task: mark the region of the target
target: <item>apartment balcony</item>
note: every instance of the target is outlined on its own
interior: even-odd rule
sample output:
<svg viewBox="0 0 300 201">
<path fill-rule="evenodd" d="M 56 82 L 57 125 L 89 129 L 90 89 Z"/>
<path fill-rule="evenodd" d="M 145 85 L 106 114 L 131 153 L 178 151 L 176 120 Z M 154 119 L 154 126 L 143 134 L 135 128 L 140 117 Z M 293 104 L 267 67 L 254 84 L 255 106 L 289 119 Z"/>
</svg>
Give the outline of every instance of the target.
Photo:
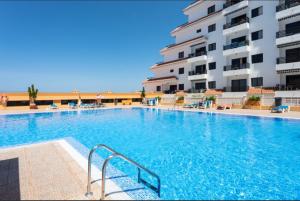
<svg viewBox="0 0 300 201">
<path fill-rule="evenodd" d="M 207 79 L 207 70 L 205 70 L 203 71 L 198 72 L 194 71 L 190 71 L 189 74 L 188 79 L 189 81 L 196 80 L 200 80 Z"/>
<path fill-rule="evenodd" d="M 230 65 L 224 66 L 223 76 L 227 77 L 232 76 L 245 75 L 249 75 L 250 73 L 250 65 L 249 63 L 245 63 L 245 64 L 234 65 Z"/>
<path fill-rule="evenodd" d="M 276 7 L 276 18 L 277 20 L 291 16 L 295 15 L 300 13 L 300 2 L 298 1 L 286 1 L 285 3 L 281 4 Z"/>
<path fill-rule="evenodd" d="M 238 22 L 231 22 L 223 25 L 223 35 L 233 34 L 234 33 L 246 30 L 249 30 L 249 19 L 248 17 L 244 19 L 243 19 Z"/>
<path fill-rule="evenodd" d="M 204 52 L 196 53 L 198 54 L 194 53 L 193 53 L 189 55 L 189 59 L 186 61 L 189 63 L 200 62 L 198 61 L 202 62 L 200 61 L 205 62 L 207 59 L 207 53 L 205 50 Z"/>
<path fill-rule="evenodd" d="M 248 0 L 229 0 L 231 1 L 227 1 L 223 6 L 223 10 L 222 13 L 223 15 L 227 15 L 227 14 L 246 7 L 248 6 Z"/>
<path fill-rule="evenodd" d="M 223 46 L 223 56 L 235 55 L 249 52 L 250 50 L 249 41 L 248 40 L 244 41 L 235 43 L 232 43 L 228 45 Z"/>
<path fill-rule="evenodd" d="M 287 44 L 300 41 L 300 33 L 285 32 L 287 31 L 285 30 L 281 31 L 280 31 L 276 33 L 276 44 L 277 46 L 285 44 Z"/>
<path fill-rule="evenodd" d="M 295 62 L 288 61 L 290 60 L 284 57 L 278 57 L 276 63 L 277 63 L 276 66 L 276 71 L 287 71 L 287 72 L 295 70 L 300 70 L 300 59 L 299 57 L 299 61 L 293 61 Z"/>
<path fill-rule="evenodd" d="M 231 97 L 236 97 L 234 98 L 241 97 L 246 97 L 247 95 L 247 93 L 244 93 L 248 91 L 250 87 L 248 86 L 237 86 L 235 87 L 224 87 L 223 91 L 226 93 L 227 92 L 235 92 L 231 94 L 227 93 L 229 94 L 226 94 L 227 98 L 228 96 Z M 223 95 L 224 97 L 224 94 Z"/>
</svg>

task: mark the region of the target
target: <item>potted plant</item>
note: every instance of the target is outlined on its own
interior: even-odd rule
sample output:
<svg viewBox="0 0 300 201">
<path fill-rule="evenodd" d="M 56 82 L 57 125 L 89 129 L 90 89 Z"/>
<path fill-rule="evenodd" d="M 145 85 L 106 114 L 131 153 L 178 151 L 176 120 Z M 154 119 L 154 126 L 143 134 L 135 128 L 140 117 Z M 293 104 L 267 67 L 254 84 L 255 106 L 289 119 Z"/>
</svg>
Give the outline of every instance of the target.
<svg viewBox="0 0 300 201">
<path fill-rule="evenodd" d="M 177 99 L 176 103 L 181 104 L 185 103 L 184 102 L 184 96 L 179 96 Z"/>
<path fill-rule="evenodd" d="M 247 105 L 254 106 L 260 106 L 260 101 L 262 99 L 258 96 L 254 96 L 254 95 L 250 97 L 249 96 L 247 103 Z"/>
<path fill-rule="evenodd" d="M 6 108 L 7 107 L 8 97 L 6 95 L 2 95 L 1 97 L 0 95 L 0 106 L 1 104 L 3 108 Z"/>
<path fill-rule="evenodd" d="M 214 96 L 209 96 L 211 97 L 207 97 L 206 100 L 208 101 L 212 101 L 212 102 L 214 105 L 216 101 L 216 97 Z"/>
<path fill-rule="evenodd" d="M 35 89 L 34 85 L 32 83 L 31 87 L 28 87 L 28 92 L 30 104 L 30 109 L 37 109 L 37 107 L 35 103 L 36 97 L 37 99 L 38 89 Z"/>
</svg>

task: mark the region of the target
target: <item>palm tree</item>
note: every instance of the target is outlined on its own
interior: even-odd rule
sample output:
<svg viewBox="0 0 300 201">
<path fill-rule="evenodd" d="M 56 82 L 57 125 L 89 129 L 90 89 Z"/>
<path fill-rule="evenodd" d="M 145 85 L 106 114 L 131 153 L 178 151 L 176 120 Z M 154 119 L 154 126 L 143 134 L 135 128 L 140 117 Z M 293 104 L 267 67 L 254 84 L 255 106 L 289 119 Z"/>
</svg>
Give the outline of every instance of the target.
<svg viewBox="0 0 300 201">
<path fill-rule="evenodd" d="M 143 86 L 141 93 L 142 103 L 145 103 L 146 100 L 145 99 L 146 94 L 145 93 L 145 88 Z"/>
<path fill-rule="evenodd" d="M 35 89 L 34 85 L 32 83 L 31 87 L 28 87 L 28 92 L 30 103 L 30 108 L 36 108 L 35 101 L 37 97 L 38 91 L 38 89 Z"/>
<path fill-rule="evenodd" d="M 141 93 L 141 98 L 145 98 L 146 94 L 145 96 L 145 88 L 143 86 Z"/>
</svg>

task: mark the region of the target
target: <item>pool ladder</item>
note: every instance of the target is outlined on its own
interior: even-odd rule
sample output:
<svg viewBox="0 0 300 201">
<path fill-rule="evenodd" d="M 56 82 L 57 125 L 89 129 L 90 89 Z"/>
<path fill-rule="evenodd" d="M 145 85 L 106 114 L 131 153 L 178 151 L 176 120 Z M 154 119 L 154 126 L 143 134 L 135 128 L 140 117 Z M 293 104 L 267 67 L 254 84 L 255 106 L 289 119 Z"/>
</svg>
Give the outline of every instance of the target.
<svg viewBox="0 0 300 201">
<path fill-rule="evenodd" d="M 111 148 L 103 144 L 98 144 L 100 145 L 97 145 L 90 151 L 88 159 L 88 177 L 87 192 L 85 195 L 86 197 L 91 198 L 93 194 L 91 191 L 91 182 L 92 184 L 91 177 L 91 166 L 93 153 L 98 149 L 102 148 L 112 153 L 112 154 L 105 159 L 103 164 L 102 167 L 101 194 L 101 198 L 99 199 L 104 200 L 105 198 L 105 190 L 106 170 L 107 166 L 112 159 L 114 158 L 118 158 L 122 159 L 132 165 L 137 167 L 138 171 L 138 183 L 142 183 L 143 184 L 152 190 L 160 197 L 161 182 L 159 176 L 143 166 L 125 156 L 124 155 L 117 152 Z M 154 186 L 145 180 L 141 178 L 141 170 L 145 171 L 146 172 L 157 180 L 157 186 Z"/>
</svg>

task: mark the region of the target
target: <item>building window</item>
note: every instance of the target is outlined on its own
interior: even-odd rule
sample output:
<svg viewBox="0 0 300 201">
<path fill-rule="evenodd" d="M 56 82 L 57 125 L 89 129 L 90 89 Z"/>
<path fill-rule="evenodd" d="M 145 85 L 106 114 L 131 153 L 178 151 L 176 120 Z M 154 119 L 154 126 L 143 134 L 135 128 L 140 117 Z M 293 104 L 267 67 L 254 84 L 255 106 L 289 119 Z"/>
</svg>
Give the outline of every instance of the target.
<svg viewBox="0 0 300 201">
<path fill-rule="evenodd" d="M 179 73 L 180 74 L 184 74 L 184 68 L 179 68 L 178 74 Z"/>
<path fill-rule="evenodd" d="M 201 31 L 201 29 L 199 29 L 195 32 L 200 33 Z"/>
<path fill-rule="evenodd" d="M 216 62 L 213 62 L 209 63 L 209 70 L 213 70 L 216 69 Z"/>
<path fill-rule="evenodd" d="M 214 5 L 210 7 L 208 9 L 208 15 L 215 12 L 215 5 Z"/>
<path fill-rule="evenodd" d="M 173 73 L 174 71 L 174 69 L 170 69 L 170 73 Z"/>
<path fill-rule="evenodd" d="M 208 32 L 212 32 L 216 30 L 216 24 L 211 24 L 213 25 L 209 25 L 208 28 Z"/>
<path fill-rule="evenodd" d="M 258 63 L 262 63 L 263 61 L 263 54 L 255 54 L 257 55 L 252 55 L 252 62 L 253 64 Z"/>
<path fill-rule="evenodd" d="M 258 77 L 256 78 L 251 78 L 251 83 L 253 87 L 258 87 L 263 86 L 263 77 Z"/>
<path fill-rule="evenodd" d="M 213 44 L 209 44 L 208 47 L 208 51 L 211 51 L 216 50 L 216 43 L 211 43 Z"/>
<path fill-rule="evenodd" d="M 184 52 L 183 51 L 181 52 L 178 53 L 178 58 L 184 58 Z"/>
<path fill-rule="evenodd" d="M 184 84 L 179 84 L 178 87 L 179 90 L 184 90 Z"/>
<path fill-rule="evenodd" d="M 160 92 L 161 90 L 161 86 L 157 86 L 156 89 L 157 92 Z"/>
<path fill-rule="evenodd" d="M 251 33 L 251 37 L 252 41 L 258 40 L 263 38 L 263 30 L 258 31 L 254 32 Z"/>
<path fill-rule="evenodd" d="M 209 89 L 216 89 L 216 81 L 212 81 L 208 82 L 208 85 Z"/>
<path fill-rule="evenodd" d="M 251 17 L 254 18 L 263 14 L 263 7 L 262 6 L 254 9 L 252 9 L 251 13 Z"/>
</svg>

